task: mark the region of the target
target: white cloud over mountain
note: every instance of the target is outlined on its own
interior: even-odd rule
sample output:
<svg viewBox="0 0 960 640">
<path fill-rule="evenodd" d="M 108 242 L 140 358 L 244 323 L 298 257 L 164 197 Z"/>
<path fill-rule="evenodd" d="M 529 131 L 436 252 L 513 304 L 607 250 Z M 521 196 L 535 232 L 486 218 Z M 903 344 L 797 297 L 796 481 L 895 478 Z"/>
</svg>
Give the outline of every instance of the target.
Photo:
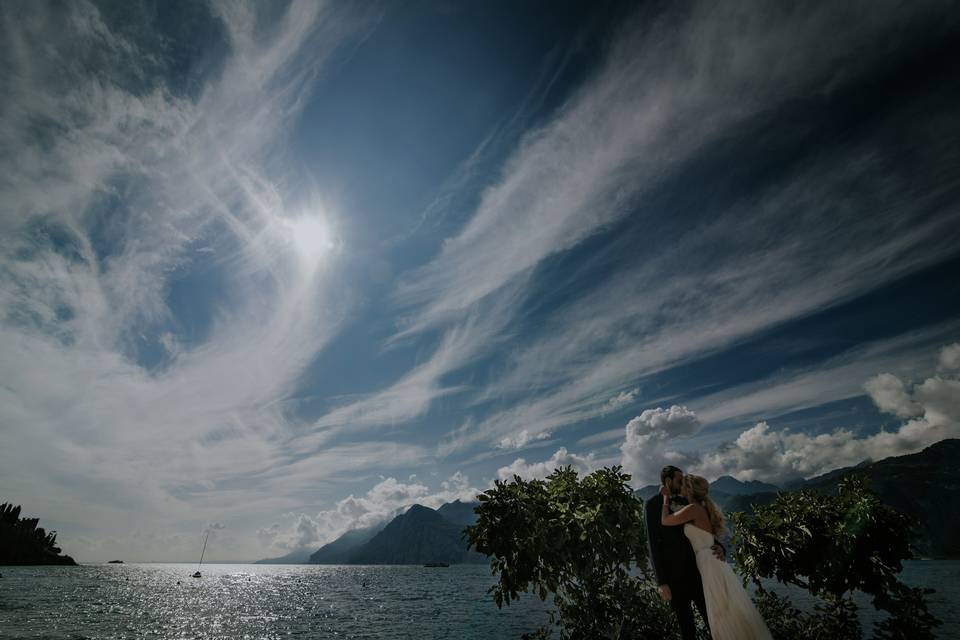
<svg viewBox="0 0 960 640">
<path fill-rule="evenodd" d="M 375 525 L 395 516 L 415 503 L 435 509 L 443 504 L 457 500 L 468 502 L 474 501 L 481 490 L 471 486 L 469 478 L 459 471 L 442 481 L 438 490 L 433 490 L 414 479 L 404 482 L 392 477 L 384 478 L 365 493 L 359 496 L 350 495 L 336 502 L 333 508 L 313 514 L 301 513 L 288 513 L 283 523 L 277 522 L 258 530 L 258 539 L 264 549 L 284 552 L 306 549 L 315 549 L 335 539 L 348 530 Z"/>
<path fill-rule="evenodd" d="M 674 405 L 667 409 L 659 408 L 645 410 L 638 416 L 630 420 L 625 427 L 625 439 L 620 448 L 622 454 L 621 461 L 624 470 L 640 480 L 659 476 L 660 469 L 667 464 L 684 467 L 688 457 L 671 449 L 672 443 L 676 440 L 694 435 L 700 430 L 701 425 L 695 413 L 684 406 Z"/>
<path fill-rule="evenodd" d="M 864 388 L 868 393 L 876 406 L 883 412 L 891 413 L 901 418 L 909 418 L 920 414 L 924 411 L 921 406 L 912 400 L 904 382 L 894 375 L 887 373 L 876 375 L 865 383 Z"/>
<path fill-rule="evenodd" d="M 943 439 L 960 437 L 960 378 L 936 375 L 912 386 L 891 374 L 880 374 L 867 382 L 865 386 L 877 408 L 896 417 L 909 418 L 894 429 L 863 436 L 850 429 L 842 429 L 819 435 L 772 430 L 768 423 L 762 421 L 740 434 L 734 442 L 702 455 L 691 469 L 709 477 L 729 474 L 744 480 L 784 481 L 791 478 L 815 476 L 840 467 L 855 465 L 866 460 L 879 460 L 888 457 L 913 453 Z M 948 353 L 952 345 L 940 353 Z"/>
<path fill-rule="evenodd" d="M 879 410 L 906 420 L 893 430 L 885 430 L 869 435 L 859 435 L 854 429 L 844 428 L 821 434 L 777 430 L 768 421 L 760 421 L 742 432 L 733 440 L 710 450 L 703 450 L 684 443 L 684 439 L 697 433 L 701 427 L 695 413 L 685 407 L 675 405 L 669 409 L 649 409 L 627 423 L 624 442 L 621 446 L 621 463 L 627 471 L 635 475 L 637 485 L 656 481 L 661 466 L 673 464 L 710 478 L 731 475 L 742 480 L 758 480 L 777 483 L 802 477 L 807 478 L 838 468 L 918 451 L 942 439 L 960 437 L 960 378 L 949 375 L 936 375 L 916 384 L 905 382 L 893 374 L 883 373 L 869 379 L 863 386 Z M 940 362 L 948 358 L 955 348 L 955 343 L 940 350 Z"/>
<path fill-rule="evenodd" d="M 524 458 L 518 458 L 509 465 L 501 467 L 497 470 L 496 476 L 501 480 L 509 481 L 516 475 L 527 480 L 544 478 L 552 473 L 557 468 L 569 466 L 582 475 L 589 474 L 597 468 L 598 464 L 593 454 L 583 455 L 568 452 L 565 447 L 560 447 L 548 460 L 528 464 Z"/>
</svg>

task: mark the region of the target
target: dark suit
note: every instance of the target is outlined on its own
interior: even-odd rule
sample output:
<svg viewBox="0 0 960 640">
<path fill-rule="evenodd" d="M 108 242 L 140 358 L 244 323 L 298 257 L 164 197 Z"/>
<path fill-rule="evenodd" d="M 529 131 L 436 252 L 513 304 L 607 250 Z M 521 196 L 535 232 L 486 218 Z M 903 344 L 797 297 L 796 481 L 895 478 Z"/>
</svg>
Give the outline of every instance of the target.
<svg viewBox="0 0 960 640">
<path fill-rule="evenodd" d="M 696 606 L 705 622 L 707 618 L 703 588 L 694 553 L 690 543 L 683 532 L 683 526 L 662 526 L 661 521 L 663 496 L 659 494 L 647 501 L 645 508 L 647 534 L 650 547 L 652 564 L 659 584 L 669 586 L 672 596 L 670 603 L 678 619 L 683 640 L 696 640 L 696 631 L 691 603 Z M 673 501 L 687 502 L 681 497 L 672 497 Z"/>
</svg>

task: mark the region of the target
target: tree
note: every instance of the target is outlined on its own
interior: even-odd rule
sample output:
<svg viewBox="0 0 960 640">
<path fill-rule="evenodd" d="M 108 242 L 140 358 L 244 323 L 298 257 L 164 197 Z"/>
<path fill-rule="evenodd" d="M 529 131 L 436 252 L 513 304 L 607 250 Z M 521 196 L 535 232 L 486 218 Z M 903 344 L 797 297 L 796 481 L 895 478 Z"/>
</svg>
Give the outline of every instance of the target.
<svg viewBox="0 0 960 640">
<path fill-rule="evenodd" d="M 519 597 L 520 592 L 533 592 L 543 600 L 552 594 L 556 612 L 551 618 L 563 637 L 571 640 L 603 638 L 662 638 L 675 633 L 676 623 L 671 610 L 660 600 L 648 566 L 642 504 L 634 497 L 628 483 L 631 478 L 618 467 L 601 469 L 579 480 L 578 473 L 569 467 L 556 470 L 544 480 L 526 481 L 515 475 L 512 482 L 497 481 L 494 488 L 480 495 L 477 522 L 466 530 L 470 546 L 490 557 L 491 572 L 498 576 L 498 582 L 489 590 L 499 608 Z M 546 637 L 550 630 L 540 629 L 533 637 Z M 630 575 L 633 566 L 640 575 Z"/>
<path fill-rule="evenodd" d="M 897 579 L 904 560 L 912 557 L 911 541 L 914 524 L 910 518 L 883 504 L 862 478 L 851 476 L 840 483 L 837 495 L 826 495 L 810 491 L 781 493 L 775 501 L 759 508 L 751 515 L 736 513 L 730 516 L 736 532 L 734 556 L 741 572 L 757 585 L 757 603 L 777 640 L 859 639 L 863 636 L 852 595 L 855 590 L 871 595 L 874 608 L 887 612 L 890 617 L 875 626 L 874 638 L 881 640 L 909 639 L 924 640 L 934 638 L 934 628 L 941 623 L 928 612 L 926 604 L 927 591 L 908 587 Z M 822 602 L 813 613 L 801 613 L 781 597 L 763 588 L 760 578 L 772 578 L 782 583 L 800 586 L 819 598 Z"/>
<path fill-rule="evenodd" d="M 20 518 L 21 507 L 3 502 L 0 506 L 0 564 L 76 564 L 71 557 L 59 555 L 61 550 L 56 544 L 56 531 L 48 532 L 44 528 L 38 526 L 39 518 Z"/>
</svg>

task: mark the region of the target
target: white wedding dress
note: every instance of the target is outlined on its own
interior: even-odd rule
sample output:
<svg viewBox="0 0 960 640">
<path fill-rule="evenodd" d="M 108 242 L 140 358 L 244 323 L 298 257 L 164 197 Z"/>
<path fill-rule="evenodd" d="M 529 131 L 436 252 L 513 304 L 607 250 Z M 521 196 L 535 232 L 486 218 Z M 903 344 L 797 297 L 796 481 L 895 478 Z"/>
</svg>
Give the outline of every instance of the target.
<svg viewBox="0 0 960 640">
<path fill-rule="evenodd" d="M 688 522 L 684 526 L 684 532 L 695 552 L 696 561 L 702 581 L 709 624 L 713 640 L 772 640 L 770 632 L 739 579 L 727 563 L 716 558 L 711 548 L 714 543 L 714 535 Z"/>
</svg>

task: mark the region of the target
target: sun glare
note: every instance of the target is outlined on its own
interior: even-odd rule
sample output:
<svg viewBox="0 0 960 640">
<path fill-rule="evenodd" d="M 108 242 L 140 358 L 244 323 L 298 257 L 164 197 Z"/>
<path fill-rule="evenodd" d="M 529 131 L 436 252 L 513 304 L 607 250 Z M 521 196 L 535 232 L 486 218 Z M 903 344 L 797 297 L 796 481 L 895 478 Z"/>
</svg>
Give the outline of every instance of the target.
<svg viewBox="0 0 960 640">
<path fill-rule="evenodd" d="M 287 223 L 290 241 L 302 258 L 309 260 L 314 260 L 326 254 L 334 248 L 333 238 L 329 224 L 321 216 L 306 216 Z"/>
</svg>

